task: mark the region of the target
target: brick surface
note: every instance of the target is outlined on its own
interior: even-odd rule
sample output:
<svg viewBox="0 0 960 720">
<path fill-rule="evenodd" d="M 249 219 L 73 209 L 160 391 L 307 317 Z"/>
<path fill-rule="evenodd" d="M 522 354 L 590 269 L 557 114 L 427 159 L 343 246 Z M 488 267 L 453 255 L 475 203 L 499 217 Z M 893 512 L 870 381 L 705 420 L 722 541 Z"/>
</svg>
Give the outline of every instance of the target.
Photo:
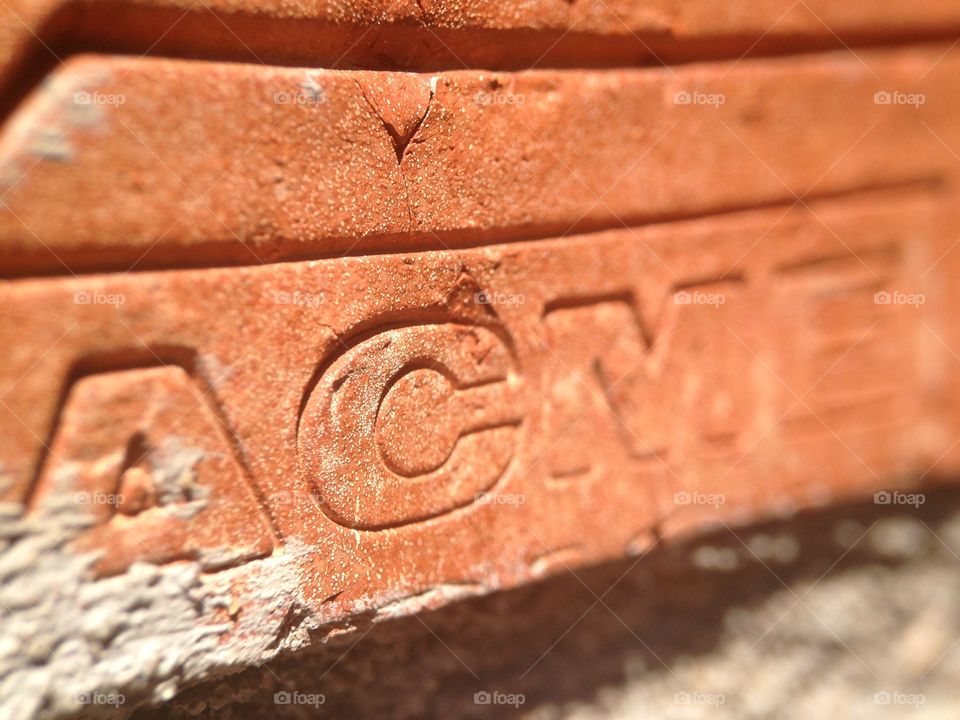
<svg viewBox="0 0 960 720">
<path fill-rule="evenodd" d="M 833 3 L 826 0 L 730 2 L 711 0 L 683 3 L 661 0 L 640 3 L 635 0 L 526 0 L 521 3 L 406 0 L 351 0 L 335 3 L 211 0 L 200 7 L 186 0 L 11 0 L 0 12 L 0 59 L 11 74 L 31 73 L 30 63 L 49 61 L 51 49 L 59 57 L 86 50 L 229 59 L 259 64 L 263 62 L 360 68 L 425 70 L 471 67 L 510 69 L 558 65 L 571 67 L 621 65 L 738 57 L 746 53 L 779 53 L 955 35 L 960 23 L 960 9 L 944 0 L 868 0 L 854 5 Z"/>
<path fill-rule="evenodd" d="M 496 74 L 468 72 L 414 76 L 213 66 L 168 61 L 80 59 L 71 62 L 20 112 L 0 158 L 8 211 L 0 219 L 6 249 L 0 269 L 12 273 L 203 264 L 244 263 L 402 247 L 430 247 L 558 235 L 575 228 L 594 229 L 672 217 L 696 215 L 899 183 L 937 181 L 955 168 L 941 141 L 954 142 L 956 58 L 939 46 L 892 55 L 867 53 L 677 69 Z M 924 93 L 931 101 L 921 106 L 876 104 L 875 93 Z M 123 99 L 121 105 L 77 105 L 77 93 Z M 157 84 L 179 87 L 181 98 L 174 102 L 156 92 Z M 404 98 L 390 107 L 382 97 Z"/>
<path fill-rule="evenodd" d="M 878 493 L 878 503 L 952 475 L 960 463 L 956 324 L 958 112 L 955 3 L 875 1 L 853 8 L 818 2 L 717 5 L 698 3 L 480 3 L 294 5 L 216 4 L 202 14 L 181 3 L 13 3 L 0 14 L 0 308 L 0 511 L 0 630 L 10 653 L 0 655 L 0 707 L 14 717 L 108 713 L 79 699 L 110 690 L 125 695 L 124 708 L 167 699 L 177 688 L 354 631 L 358 617 L 379 621 L 534 581 L 553 572 L 640 553 L 674 537 Z M 56 66 L 33 61 L 45 45 L 64 59 Z"/>
<path fill-rule="evenodd" d="M 919 298 L 925 286 L 910 268 L 934 257 L 933 243 L 940 225 L 934 195 L 912 190 L 813 203 L 809 211 L 773 209 L 714 219 L 487 249 L 331 260 L 250 268 L 10 282 L 4 289 L 4 344 L 9 348 L 4 459 L 10 497 L 40 507 L 51 492 L 138 495 L 131 483 L 150 485 L 139 508 L 93 509 L 98 525 L 80 542 L 108 549 L 117 570 L 153 551 L 159 559 L 213 555 L 212 567 L 229 561 L 220 548 L 234 544 L 237 558 L 264 548 L 266 529 L 332 553 L 306 559 L 318 574 L 302 590 L 317 601 L 334 595 L 342 608 L 399 592 L 418 593 L 436 583 L 509 584 L 529 577 L 561 550 L 579 561 L 641 548 L 659 528 L 759 512 L 790 503 L 808 504 L 923 470 L 947 448 L 929 444 L 923 396 L 946 379 L 924 375 L 917 345 L 927 311 Z M 154 529 L 165 523 L 169 550 L 156 549 Z M 204 513 L 188 513 L 191 498 L 211 503 Z M 906 304 L 888 304 L 874 293 L 896 293 Z M 256 529 L 255 497 L 264 516 Z"/>
</svg>

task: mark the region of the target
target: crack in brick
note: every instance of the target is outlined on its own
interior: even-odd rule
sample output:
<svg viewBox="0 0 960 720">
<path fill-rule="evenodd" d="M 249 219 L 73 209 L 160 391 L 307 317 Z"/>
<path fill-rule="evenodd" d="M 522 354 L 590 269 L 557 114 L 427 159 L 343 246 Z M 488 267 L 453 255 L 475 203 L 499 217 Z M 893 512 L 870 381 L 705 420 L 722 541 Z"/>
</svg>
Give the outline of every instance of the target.
<svg viewBox="0 0 960 720">
<path fill-rule="evenodd" d="M 430 112 L 435 94 L 435 81 L 431 80 L 426 88 L 428 94 L 421 111 L 415 97 L 411 97 L 411 90 L 409 79 L 414 78 L 413 86 L 424 83 L 420 78 L 412 76 L 396 76 L 405 79 L 397 81 L 407 83 L 406 92 L 399 94 L 395 107 L 390 99 L 385 97 L 382 105 L 374 101 L 364 84 L 359 79 L 355 82 L 364 100 L 382 125 L 391 141 L 397 160 L 397 164 L 401 182 L 404 188 L 405 200 L 411 223 L 415 224 L 416 218 L 402 164 L 408 147 L 414 140 Z"/>
</svg>

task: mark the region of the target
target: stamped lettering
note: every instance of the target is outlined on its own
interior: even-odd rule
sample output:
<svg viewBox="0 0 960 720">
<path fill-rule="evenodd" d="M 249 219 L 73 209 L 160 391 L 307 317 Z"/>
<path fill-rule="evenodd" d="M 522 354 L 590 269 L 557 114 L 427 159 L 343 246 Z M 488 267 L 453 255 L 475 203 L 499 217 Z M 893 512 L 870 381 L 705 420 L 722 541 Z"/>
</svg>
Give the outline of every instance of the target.
<svg viewBox="0 0 960 720">
<path fill-rule="evenodd" d="M 324 372 L 308 401 L 299 428 L 298 445 L 301 467 L 317 490 L 323 510 L 337 522 L 349 527 L 371 529 L 405 524 L 433 517 L 473 502 L 476 495 L 491 488 L 510 463 L 522 414 L 519 381 L 507 344 L 488 329 L 455 324 L 421 325 L 385 330 L 351 348 Z"/>
<path fill-rule="evenodd" d="M 91 527 L 78 538 L 78 548 L 103 552 L 97 571 L 105 575 L 123 571 L 134 561 L 164 563 L 182 559 L 196 560 L 207 569 L 221 568 L 267 554 L 273 545 L 269 527 L 221 424 L 183 368 L 169 366 L 101 373 L 82 378 L 71 386 L 59 423 L 59 429 L 47 455 L 32 502 L 36 510 L 73 510 L 89 519 Z"/>
</svg>

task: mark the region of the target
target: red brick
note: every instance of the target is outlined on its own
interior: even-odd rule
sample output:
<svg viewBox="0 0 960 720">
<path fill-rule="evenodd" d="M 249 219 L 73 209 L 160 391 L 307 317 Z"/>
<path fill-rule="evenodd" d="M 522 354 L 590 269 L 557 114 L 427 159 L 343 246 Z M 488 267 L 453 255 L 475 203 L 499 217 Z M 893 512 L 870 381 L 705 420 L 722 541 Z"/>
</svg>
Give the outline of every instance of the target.
<svg viewBox="0 0 960 720">
<path fill-rule="evenodd" d="M 112 529 L 93 534 L 112 553 L 112 568 L 139 557 L 136 532 L 152 537 L 155 513 L 169 518 L 170 557 L 201 554 L 232 538 L 238 549 L 250 546 L 252 498 L 264 499 L 262 527 L 276 526 L 279 538 L 330 550 L 304 559 L 317 573 L 301 590 L 318 601 L 336 594 L 343 610 L 448 582 L 500 587 L 525 580 L 560 550 L 581 563 L 637 549 L 657 532 L 695 523 L 731 521 L 894 485 L 926 471 L 947 446 L 931 445 L 925 391 L 934 394 L 949 378 L 928 375 L 918 353 L 929 318 L 924 300 L 900 303 L 927 290 L 916 260 L 931 261 L 941 227 L 936 193 L 911 189 L 812 203 L 809 210 L 777 208 L 712 219 L 481 249 L 339 259 L 265 266 L 9 282 L 4 290 L 7 397 L 1 412 L 11 499 L 25 498 L 40 467 L 32 505 L 47 491 L 113 492 L 115 469 L 135 432 L 157 446 L 174 437 L 182 453 L 218 458 L 219 469 L 186 468 L 220 510 L 178 521 L 184 498 L 138 516 L 97 516 Z M 677 492 L 722 496 L 716 507 L 674 500 Z M 127 381 L 138 381 L 146 393 L 121 402 Z M 172 384 L 152 401 L 150 378 Z M 898 293 L 891 305 L 875 294 Z"/>
<path fill-rule="evenodd" d="M 692 216 L 902 183 L 939 181 L 957 165 L 940 140 L 953 141 L 955 59 L 938 47 L 887 53 L 866 53 L 663 70 L 501 74 L 462 72 L 431 76 L 432 99 L 426 99 L 426 77 L 415 88 L 400 76 L 211 65 L 151 60 L 74 59 L 13 120 L 1 158 L 8 211 L 0 214 L 4 251 L 0 267 L 9 274 L 198 264 L 251 263 L 361 251 L 429 247 L 538 237 L 681 216 Z M 923 93 L 930 101 L 920 106 L 875 104 L 875 92 Z M 122 105 L 75 105 L 77 91 L 124 98 Z M 695 93 L 723 104 L 676 104 L 677 93 Z M 398 163 L 396 125 L 413 133 Z M 158 87 L 178 87 L 176 101 L 157 92 Z M 409 97 L 390 109 L 378 97 Z M 392 88 L 405 81 L 409 87 L 398 95 Z"/>
</svg>

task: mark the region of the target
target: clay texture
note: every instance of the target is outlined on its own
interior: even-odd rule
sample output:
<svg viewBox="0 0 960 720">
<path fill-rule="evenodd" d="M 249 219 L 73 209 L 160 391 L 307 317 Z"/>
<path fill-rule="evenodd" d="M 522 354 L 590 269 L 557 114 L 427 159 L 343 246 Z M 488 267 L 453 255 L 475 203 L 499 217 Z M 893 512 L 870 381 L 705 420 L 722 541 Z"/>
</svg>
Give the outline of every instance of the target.
<svg viewBox="0 0 960 720">
<path fill-rule="evenodd" d="M 11 717 L 122 716 L 174 696 L 183 688 L 357 633 L 359 627 L 526 585 L 566 570 L 643 554 L 654 545 L 853 499 L 892 498 L 953 477 L 960 463 L 958 217 L 960 9 L 954 2 L 875 0 L 852 7 L 822 2 L 484 2 L 212 3 L 202 11 L 184 2 L 11 2 L 0 14 L 0 489 L 0 713 Z"/>
</svg>

